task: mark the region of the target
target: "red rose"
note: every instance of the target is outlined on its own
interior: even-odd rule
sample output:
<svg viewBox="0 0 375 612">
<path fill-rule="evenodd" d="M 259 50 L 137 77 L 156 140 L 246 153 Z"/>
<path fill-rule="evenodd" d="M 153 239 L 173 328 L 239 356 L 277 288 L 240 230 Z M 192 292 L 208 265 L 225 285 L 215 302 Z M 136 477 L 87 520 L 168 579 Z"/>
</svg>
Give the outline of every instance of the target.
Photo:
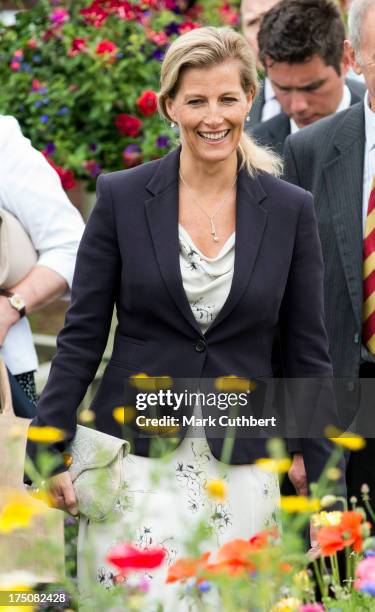
<svg viewBox="0 0 375 612">
<path fill-rule="evenodd" d="M 76 183 L 75 178 L 73 172 L 55 164 L 47 155 L 44 151 L 42 153 L 48 162 L 58 175 L 60 179 L 63 188 L 66 190 L 72 189 Z"/>
<path fill-rule="evenodd" d="M 134 137 L 138 136 L 142 125 L 142 121 L 136 117 L 128 114 L 124 113 L 117 115 L 115 122 L 116 127 L 120 133 L 126 136 Z"/>
<path fill-rule="evenodd" d="M 107 54 L 108 53 L 112 54 L 116 52 L 117 50 L 117 46 L 111 41 L 107 39 L 105 39 L 99 43 L 96 48 L 96 53 L 99 55 Z"/>
<path fill-rule="evenodd" d="M 201 27 L 200 24 L 199 24 L 192 22 L 185 22 L 187 23 L 183 23 L 178 29 L 180 35 L 184 34 L 193 30 Z"/>
<path fill-rule="evenodd" d="M 88 39 L 84 38 L 74 38 L 72 42 L 71 47 L 68 52 L 69 57 L 70 56 L 74 56 L 86 51 L 87 49 L 86 44 Z"/>
<path fill-rule="evenodd" d="M 137 107 L 139 111 L 142 115 L 147 116 L 151 115 L 155 113 L 157 109 L 157 96 L 155 92 L 151 90 L 148 90 L 143 92 L 137 101 Z"/>
</svg>

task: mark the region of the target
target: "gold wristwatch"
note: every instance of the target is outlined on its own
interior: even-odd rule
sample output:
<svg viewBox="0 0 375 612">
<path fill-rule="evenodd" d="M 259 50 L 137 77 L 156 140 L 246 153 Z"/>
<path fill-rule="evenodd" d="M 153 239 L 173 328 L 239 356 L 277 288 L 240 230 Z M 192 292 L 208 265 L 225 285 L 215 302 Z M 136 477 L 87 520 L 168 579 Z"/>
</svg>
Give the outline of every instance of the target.
<svg viewBox="0 0 375 612">
<path fill-rule="evenodd" d="M 26 312 L 25 303 L 22 297 L 18 294 L 10 291 L 6 289 L 0 288 L 0 296 L 7 297 L 10 304 L 19 314 L 21 319 L 24 315 L 25 317 Z"/>
</svg>

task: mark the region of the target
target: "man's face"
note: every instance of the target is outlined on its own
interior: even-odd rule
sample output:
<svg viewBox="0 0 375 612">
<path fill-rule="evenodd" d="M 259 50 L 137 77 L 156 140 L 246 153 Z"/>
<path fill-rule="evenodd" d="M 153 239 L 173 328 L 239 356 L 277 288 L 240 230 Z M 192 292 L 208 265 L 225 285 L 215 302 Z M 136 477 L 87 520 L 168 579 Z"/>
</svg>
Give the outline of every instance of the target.
<svg viewBox="0 0 375 612">
<path fill-rule="evenodd" d="M 327 66 L 322 58 L 318 55 L 314 55 L 310 60 L 302 63 L 273 62 L 270 60 L 266 60 L 267 75 L 271 82 L 278 100 L 284 112 L 301 128 L 335 112 L 342 99 L 344 83 L 344 76 L 348 69 L 348 60 L 347 55 L 343 58 L 340 77 L 332 66 Z"/>
<path fill-rule="evenodd" d="M 363 74 L 368 91 L 371 108 L 375 113 L 375 5 L 368 12 L 362 24 L 361 37 L 361 43 L 360 58 L 357 57 L 352 49 L 351 51 L 353 62 L 353 67 L 358 74 Z"/>
<path fill-rule="evenodd" d="M 242 31 L 249 44 L 252 48 L 257 58 L 259 53 L 257 37 L 262 19 L 265 13 L 271 9 L 280 0 L 242 0 L 241 7 L 241 11 Z"/>
</svg>

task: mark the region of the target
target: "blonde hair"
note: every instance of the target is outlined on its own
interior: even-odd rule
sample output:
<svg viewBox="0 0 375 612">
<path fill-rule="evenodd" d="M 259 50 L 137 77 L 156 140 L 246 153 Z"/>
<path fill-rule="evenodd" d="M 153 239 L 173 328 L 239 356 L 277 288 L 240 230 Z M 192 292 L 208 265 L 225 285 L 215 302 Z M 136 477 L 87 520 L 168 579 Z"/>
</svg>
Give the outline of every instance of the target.
<svg viewBox="0 0 375 612">
<path fill-rule="evenodd" d="M 170 121 L 166 105 L 167 98 L 174 98 L 177 93 L 183 71 L 189 68 L 206 68 L 230 60 L 237 60 L 240 64 L 240 79 L 242 88 L 247 96 L 250 92 L 254 98 L 258 90 L 258 80 L 255 57 L 244 37 L 228 27 L 203 27 L 191 31 L 177 38 L 170 46 L 164 58 L 161 69 L 160 88 L 158 99 L 159 112 L 164 119 Z M 280 157 L 270 149 L 258 145 L 243 131 L 238 147 L 238 151 L 241 158 L 241 168 L 245 167 L 250 175 L 254 176 L 257 171 L 263 171 L 278 176 L 282 170 L 282 165 Z"/>
</svg>

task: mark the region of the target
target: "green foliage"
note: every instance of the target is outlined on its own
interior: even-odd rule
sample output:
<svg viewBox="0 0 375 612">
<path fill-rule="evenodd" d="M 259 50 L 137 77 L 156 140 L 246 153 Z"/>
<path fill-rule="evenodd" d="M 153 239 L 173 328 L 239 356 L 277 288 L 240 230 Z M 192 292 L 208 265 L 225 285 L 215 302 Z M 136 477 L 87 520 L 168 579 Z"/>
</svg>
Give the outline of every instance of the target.
<svg viewBox="0 0 375 612">
<path fill-rule="evenodd" d="M 64 171 L 71 171 L 77 178 L 86 180 L 92 188 L 97 174 L 102 171 L 114 171 L 160 157 L 173 147 L 173 132 L 159 116 L 155 108 L 149 112 L 136 102 L 145 91 L 157 92 L 159 87 L 160 62 L 169 43 L 180 33 L 200 24 L 222 25 L 236 22 L 236 1 L 206 0 L 198 11 L 186 12 L 187 0 L 94 0 L 56 1 L 40 0 L 32 10 L 19 12 L 15 26 L 0 26 L 0 113 L 13 115 L 18 119 L 25 134 L 39 150 L 45 151 L 55 165 L 59 166 L 64 186 L 68 188 L 74 178 L 72 174 L 64 175 Z M 116 126 L 116 118 L 123 113 L 141 121 L 139 132 L 130 130 L 126 134 Z M 110 45 L 107 50 L 97 46 L 104 42 Z M 81 14 L 82 9 L 90 10 L 90 14 Z"/>
</svg>

